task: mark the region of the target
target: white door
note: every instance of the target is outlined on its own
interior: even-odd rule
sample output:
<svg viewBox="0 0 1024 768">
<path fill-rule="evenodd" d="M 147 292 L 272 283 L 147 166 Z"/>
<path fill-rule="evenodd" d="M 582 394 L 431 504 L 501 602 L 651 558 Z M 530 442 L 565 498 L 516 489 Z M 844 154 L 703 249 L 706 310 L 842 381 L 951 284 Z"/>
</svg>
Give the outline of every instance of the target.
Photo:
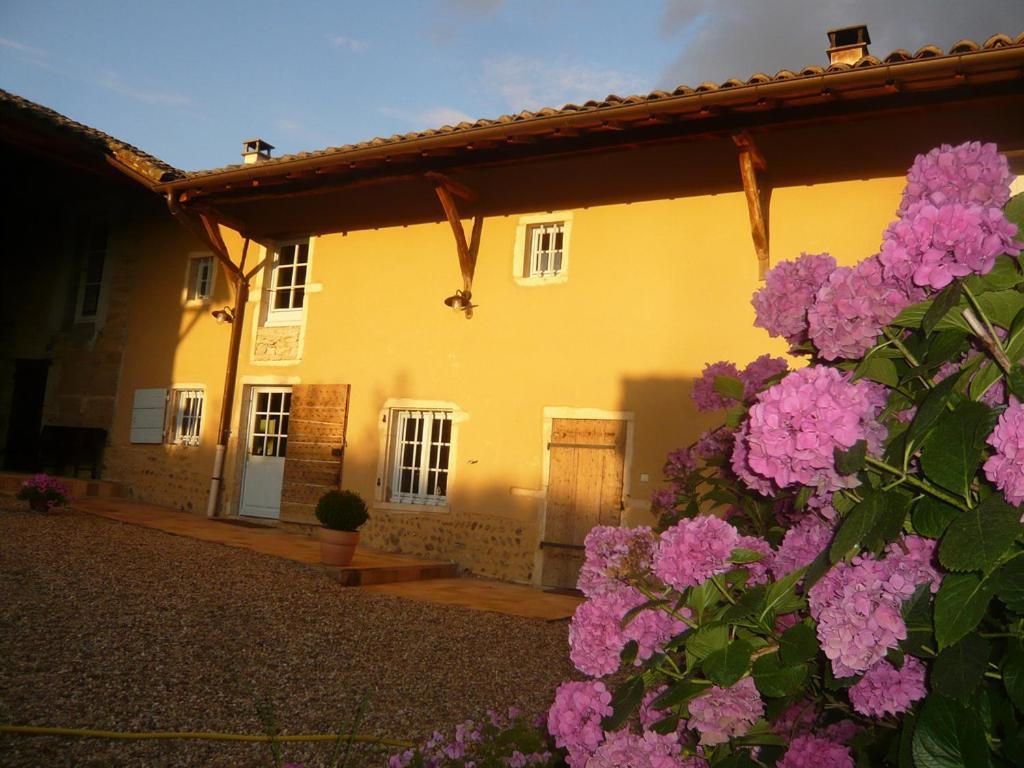
<svg viewBox="0 0 1024 768">
<path fill-rule="evenodd" d="M 246 456 L 240 510 L 241 515 L 275 519 L 279 517 L 286 450 L 291 396 L 291 390 L 287 388 L 254 387 L 251 394 Z"/>
</svg>

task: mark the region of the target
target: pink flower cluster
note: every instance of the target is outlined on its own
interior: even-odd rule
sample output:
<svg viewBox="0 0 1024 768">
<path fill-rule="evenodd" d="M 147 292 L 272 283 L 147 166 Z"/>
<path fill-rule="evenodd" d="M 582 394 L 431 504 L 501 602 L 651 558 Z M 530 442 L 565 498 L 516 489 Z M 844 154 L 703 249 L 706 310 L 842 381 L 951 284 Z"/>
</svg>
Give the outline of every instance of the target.
<svg viewBox="0 0 1024 768">
<path fill-rule="evenodd" d="M 702 459 L 706 460 L 719 458 L 728 454 L 732 445 L 733 433 L 727 428 L 723 427 L 718 429 L 703 433 L 694 445 L 693 453 Z"/>
<path fill-rule="evenodd" d="M 832 535 L 832 528 L 815 514 L 809 514 L 793 527 L 788 529 L 772 562 L 772 572 L 776 580 L 793 571 L 808 565 L 827 547 Z"/>
<path fill-rule="evenodd" d="M 707 765 L 702 759 L 699 763 L 679 761 L 679 743 L 676 734 L 661 735 L 647 730 L 642 734 L 636 734 L 627 729 L 614 732 L 607 733 L 604 743 L 600 745 L 586 764 L 587 768 L 682 768 L 682 766 L 694 766 Z"/>
<path fill-rule="evenodd" d="M 815 735 L 802 735 L 793 739 L 786 753 L 777 764 L 777 768 L 854 768 L 854 762 L 849 749 L 836 742 Z"/>
<path fill-rule="evenodd" d="M 828 366 L 811 366 L 794 372 L 761 394 L 750 410 L 750 417 L 745 429 L 735 440 L 733 469 L 737 470 L 736 451 L 746 451 L 745 463 L 751 472 L 783 488 L 795 484 L 810 486 L 828 492 L 855 486 L 859 483 L 854 477 L 839 475 L 835 468 L 834 451 L 849 449 L 860 440 L 866 440 L 869 452 L 878 453 L 887 430 L 876 421 L 885 400 L 885 387 L 865 380 L 852 382 L 849 375 Z M 738 471 L 741 479 L 748 480 Z"/>
<path fill-rule="evenodd" d="M 1008 221 L 1000 208 L 954 203 L 937 206 L 927 202 L 919 202 L 910 206 L 901 218 L 890 224 L 884 235 L 880 258 L 887 279 L 910 290 L 923 288 L 942 289 L 956 278 L 974 274 L 985 275 L 992 269 L 997 256 L 1004 253 L 1019 255 L 1021 244 L 1014 240 L 1017 230 L 1016 225 Z"/>
<path fill-rule="evenodd" d="M 726 689 L 715 685 L 690 701 L 688 708 L 691 716 L 688 726 L 695 729 L 700 733 L 700 743 L 705 746 L 713 746 L 724 742 L 732 738 L 745 735 L 753 724 L 764 715 L 764 704 L 751 677 L 745 677 Z"/>
<path fill-rule="evenodd" d="M 1009 199 L 1010 186 L 1014 178 L 1009 169 L 1007 159 L 998 153 L 995 143 L 981 143 L 976 141 L 964 143 L 955 147 L 945 144 L 917 157 L 908 172 L 906 185 L 898 214 L 902 214 L 915 204 L 924 201 L 936 206 L 954 203 L 1002 208 Z"/>
<path fill-rule="evenodd" d="M 745 398 L 749 398 L 757 394 L 764 386 L 768 380 L 786 372 L 788 368 L 788 362 L 783 358 L 764 354 L 748 364 L 740 374 L 740 378 L 744 385 Z"/>
<path fill-rule="evenodd" d="M 549 710 L 547 725 L 549 733 L 554 737 L 556 746 L 566 749 L 568 753 L 567 762 L 571 768 L 583 768 L 604 739 L 604 732 L 601 726 L 602 719 L 612 714 L 611 695 L 604 683 L 597 681 L 570 681 L 561 684 L 556 691 L 554 702 Z"/>
<path fill-rule="evenodd" d="M 808 334 L 818 349 L 821 357 L 827 360 L 859 358 L 874 345 L 884 326 L 888 325 L 900 312 L 912 302 L 912 298 L 898 285 L 886 279 L 879 256 L 861 260 L 854 268 L 841 267 L 834 270 L 818 292 L 814 303 L 807 312 Z"/>
<path fill-rule="evenodd" d="M 836 267 L 835 259 L 827 254 L 803 254 L 795 261 L 782 262 L 768 272 L 764 287 L 754 294 L 752 302 L 756 312 L 755 325 L 768 331 L 771 335 L 785 338 L 790 344 L 797 345 L 807 341 L 807 313 L 818 291 Z"/>
<path fill-rule="evenodd" d="M 902 667 L 898 670 L 885 660 L 880 661 L 869 670 L 864 675 L 856 684 L 849 689 L 849 698 L 855 710 L 860 714 L 879 718 L 889 715 L 895 715 L 907 711 L 913 703 L 924 698 L 927 693 L 925 683 L 926 669 L 923 663 L 911 656 L 906 656 Z"/>
<path fill-rule="evenodd" d="M 71 500 L 71 492 L 68 486 L 56 478 L 43 473 L 39 473 L 25 480 L 18 492 L 17 498 L 32 502 L 43 501 L 48 509 L 65 504 Z"/>
<path fill-rule="evenodd" d="M 732 471 L 746 486 L 764 496 L 774 496 L 779 488 L 771 480 L 756 473 L 750 465 L 750 453 L 748 448 L 747 439 L 749 435 L 749 420 L 734 434 L 730 464 Z"/>
<path fill-rule="evenodd" d="M 762 554 L 762 558 L 753 562 L 743 564 L 738 566 L 747 570 L 748 574 L 747 585 L 766 584 L 769 580 L 769 575 L 774 565 L 775 552 L 766 540 L 753 536 L 741 536 L 736 547 L 746 549 Z"/>
<path fill-rule="evenodd" d="M 822 650 L 831 661 L 836 677 L 848 677 L 868 670 L 885 657 L 887 651 L 906 638 L 906 627 L 901 614 L 902 602 L 912 596 L 918 584 L 930 583 L 933 591 L 938 589 L 939 575 L 930 562 L 934 554 L 935 542 L 907 535 L 887 549 L 887 557 L 881 561 L 869 556 L 856 557 L 851 563 L 839 562 L 811 588 L 808 595 L 811 614 L 818 622 L 817 634 Z"/>
<path fill-rule="evenodd" d="M 740 535 L 735 527 L 717 517 L 704 515 L 682 520 L 661 534 L 652 563 L 654 574 L 666 584 L 679 590 L 698 585 L 713 575 L 730 570 L 729 560 L 732 550 L 740 546 Z"/>
<path fill-rule="evenodd" d="M 617 590 L 592 597 L 577 607 L 569 626 L 570 659 L 581 672 L 594 677 L 600 677 L 611 674 L 619 668 L 622 650 L 630 640 L 638 643 L 637 665 L 660 651 L 666 641 L 686 630 L 688 625 L 660 610 L 642 610 L 623 627 L 621 623 L 627 612 L 647 602 L 645 596 L 634 588 L 624 586 Z"/>
<path fill-rule="evenodd" d="M 628 575 L 649 570 L 655 544 L 655 538 L 649 526 L 630 528 L 611 526 L 595 526 L 584 539 L 585 557 L 576 585 L 588 598 L 619 591 Z"/>
<path fill-rule="evenodd" d="M 735 364 L 724 361 L 705 365 L 700 378 L 694 382 L 691 396 L 696 407 L 699 411 L 708 412 L 727 408 L 735 401 L 721 394 L 715 390 L 715 378 L 719 376 L 739 378 L 741 374 Z"/>
<path fill-rule="evenodd" d="M 697 468 L 697 461 L 688 448 L 683 447 L 675 450 L 669 453 L 666 458 L 666 463 L 663 468 L 663 472 L 666 477 L 673 480 L 683 479 L 691 472 Z"/>
<path fill-rule="evenodd" d="M 987 478 L 994 483 L 1011 505 L 1018 506 L 1024 501 L 1024 404 L 1012 398 L 1010 405 L 1000 416 L 994 429 L 987 439 L 988 444 L 994 449 L 994 453 L 985 462 L 984 471 Z"/>
</svg>

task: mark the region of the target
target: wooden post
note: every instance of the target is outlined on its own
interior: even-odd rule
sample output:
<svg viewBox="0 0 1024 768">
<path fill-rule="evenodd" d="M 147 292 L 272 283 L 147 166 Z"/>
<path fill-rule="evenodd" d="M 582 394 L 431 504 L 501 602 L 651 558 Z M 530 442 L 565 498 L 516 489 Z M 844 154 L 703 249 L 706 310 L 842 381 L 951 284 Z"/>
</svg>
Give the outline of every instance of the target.
<svg viewBox="0 0 1024 768">
<path fill-rule="evenodd" d="M 732 139 L 739 150 L 739 164 L 740 174 L 746 198 L 753 242 L 758 261 L 758 271 L 759 279 L 764 280 L 770 264 L 768 218 L 768 210 L 770 198 L 770 188 L 760 186 L 758 174 L 767 171 L 767 164 L 750 135 L 744 132 L 733 135 Z"/>
</svg>

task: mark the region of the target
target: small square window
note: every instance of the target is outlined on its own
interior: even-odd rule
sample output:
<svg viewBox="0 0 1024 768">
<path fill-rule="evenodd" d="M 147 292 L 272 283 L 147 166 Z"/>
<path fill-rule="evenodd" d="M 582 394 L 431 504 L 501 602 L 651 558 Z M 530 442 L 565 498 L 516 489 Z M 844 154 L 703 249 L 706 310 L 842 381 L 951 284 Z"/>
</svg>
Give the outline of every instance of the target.
<svg viewBox="0 0 1024 768">
<path fill-rule="evenodd" d="M 528 226 L 526 239 L 528 251 L 523 261 L 524 265 L 523 277 L 537 277 L 544 278 L 557 276 L 563 273 L 564 257 L 564 222 L 559 221 Z"/>
<path fill-rule="evenodd" d="M 451 411 L 394 409 L 390 413 L 391 423 L 388 451 L 388 498 L 389 502 L 441 506 L 447 502 L 449 472 L 452 447 L 453 423 Z"/>
<path fill-rule="evenodd" d="M 208 301 L 212 294 L 215 272 L 213 256 L 199 256 L 190 259 L 187 280 L 187 291 L 186 295 L 187 301 Z"/>
<path fill-rule="evenodd" d="M 195 388 L 179 388 L 172 391 L 171 407 L 170 414 L 171 422 L 169 432 L 172 443 L 184 445 L 199 445 L 200 439 L 204 400 L 204 390 Z"/>
</svg>

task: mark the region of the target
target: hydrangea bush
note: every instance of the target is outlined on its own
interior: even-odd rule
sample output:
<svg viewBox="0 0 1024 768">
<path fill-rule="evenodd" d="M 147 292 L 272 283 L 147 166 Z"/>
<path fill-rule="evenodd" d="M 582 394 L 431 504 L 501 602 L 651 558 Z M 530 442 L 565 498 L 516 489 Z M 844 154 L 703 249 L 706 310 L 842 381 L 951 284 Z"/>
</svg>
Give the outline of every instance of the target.
<svg viewBox="0 0 1024 768">
<path fill-rule="evenodd" d="M 722 412 L 724 425 L 668 456 L 666 486 L 652 497 L 658 528 L 596 528 L 587 536 L 579 586 L 586 597 L 569 624 L 570 657 L 587 680 L 567 682 L 557 689 L 546 726 L 569 768 L 624 766 L 644 768 L 916 766 L 922 768 L 1024 765 L 1024 461 L 1024 278 L 1017 235 L 1024 197 L 1010 198 L 1011 173 L 993 144 L 938 147 L 914 161 L 894 222 L 885 230 L 879 253 L 850 268 L 824 253 L 776 265 L 753 300 L 757 325 L 789 342 L 794 371 L 783 358 L 761 357 L 743 369 L 726 361 L 708 364 L 692 392 L 698 410 Z"/>
</svg>

